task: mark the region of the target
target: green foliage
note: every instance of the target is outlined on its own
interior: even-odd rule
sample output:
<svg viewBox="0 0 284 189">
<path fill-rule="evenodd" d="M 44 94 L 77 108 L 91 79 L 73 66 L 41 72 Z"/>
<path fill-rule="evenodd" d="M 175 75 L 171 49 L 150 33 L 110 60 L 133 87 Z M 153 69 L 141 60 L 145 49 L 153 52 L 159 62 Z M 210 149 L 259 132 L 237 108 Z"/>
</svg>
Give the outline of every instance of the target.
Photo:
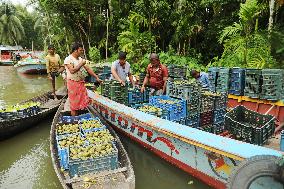
<svg viewBox="0 0 284 189">
<path fill-rule="evenodd" d="M 21 22 L 17 16 L 16 15 L 16 11 L 15 7 L 11 4 L 7 3 L 2 3 L 4 4 L 0 4 L 1 9 L 0 24 L 0 43 L 4 44 L 13 45 L 18 45 L 19 43 L 22 39 L 25 33 Z"/>
<path fill-rule="evenodd" d="M 89 56 L 91 61 L 95 62 L 99 62 L 101 59 L 100 53 L 99 49 L 95 47 L 91 47 L 89 50 Z"/>
<path fill-rule="evenodd" d="M 264 9 L 264 5 L 259 4 L 257 0 L 247 0 L 246 3 L 242 4 L 239 13 L 239 23 L 235 23 L 231 26 L 226 27 L 222 32 L 219 39 L 220 43 L 224 42 L 224 50 L 221 59 L 217 60 L 213 65 L 218 66 L 234 67 L 235 66 L 241 67 L 262 68 L 272 68 L 276 66 L 276 61 L 271 55 L 271 50 L 269 41 L 266 36 L 268 36 L 266 32 L 262 32 L 257 30 L 257 23 L 258 18 Z M 252 29 L 255 28 L 255 30 Z"/>
</svg>

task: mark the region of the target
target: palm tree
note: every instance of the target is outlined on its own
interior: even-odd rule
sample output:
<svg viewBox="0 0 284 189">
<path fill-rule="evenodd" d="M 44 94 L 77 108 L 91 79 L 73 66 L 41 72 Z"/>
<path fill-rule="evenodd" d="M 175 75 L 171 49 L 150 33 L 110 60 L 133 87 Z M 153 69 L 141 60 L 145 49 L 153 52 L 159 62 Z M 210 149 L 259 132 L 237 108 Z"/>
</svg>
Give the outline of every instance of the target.
<svg viewBox="0 0 284 189">
<path fill-rule="evenodd" d="M 16 14 L 15 7 L 14 8 L 11 4 L 5 3 L 2 6 L 0 21 L 0 43 L 7 44 L 13 44 L 18 45 L 18 44 L 22 39 L 25 33 L 21 22 L 15 14 Z"/>
</svg>

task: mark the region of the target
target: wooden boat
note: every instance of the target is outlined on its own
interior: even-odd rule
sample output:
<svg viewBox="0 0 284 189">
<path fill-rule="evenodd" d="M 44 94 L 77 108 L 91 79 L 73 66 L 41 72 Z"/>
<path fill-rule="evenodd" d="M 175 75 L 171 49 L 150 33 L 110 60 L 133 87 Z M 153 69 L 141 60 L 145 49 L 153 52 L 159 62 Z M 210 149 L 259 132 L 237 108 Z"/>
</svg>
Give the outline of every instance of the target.
<svg viewBox="0 0 284 189">
<path fill-rule="evenodd" d="M 46 68 L 46 64 L 43 62 L 34 63 L 32 62 L 20 62 L 13 66 L 17 69 L 17 70 L 19 73 L 28 74 L 46 74 L 47 72 Z"/>
<path fill-rule="evenodd" d="M 0 63 L 1 66 L 13 66 L 14 64 L 15 63 L 11 60 L 1 60 Z"/>
<path fill-rule="evenodd" d="M 59 121 L 59 117 L 63 114 L 66 115 L 66 111 L 70 113 L 67 103 L 62 103 L 58 109 L 53 121 L 50 133 L 50 147 L 52 160 L 54 168 L 58 178 L 64 189 L 76 189 L 83 188 L 85 182 L 86 184 L 86 179 L 84 182 L 85 177 L 91 178 L 96 181 L 96 182 L 86 188 L 92 189 L 96 188 L 113 189 L 135 189 L 135 178 L 133 169 L 130 161 L 126 151 L 123 146 L 120 140 L 111 127 L 105 124 L 105 122 L 101 119 L 102 123 L 106 125 L 112 135 L 115 137 L 117 145 L 116 146 L 118 149 L 118 160 L 120 165 L 118 169 L 108 171 L 104 171 L 85 175 L 74 178 L 70 178 L 68 174 L 64 174 L 61 169 L 58 157 L 58 153 L 56 143 L 56 135 L 55 133 L 56 129 L 56 125 Z M 100 116 L 91 106 L 89 112 L 95 117 Z"/>
<path fill-rule="evenodd" d="M 55 112 L 59 106 L 61 102 L 61 100 L 54 100 L 51 92 L 47 92 L 45 93 L 20 103 L 21 104 L 32 101 L 35 102 L 39 102 L 41 103 L 40 110 L 37 114 L 22 118 L 6 119 L 0 119 L 0 140 L 4 140 L 5 139 L 13 136 L 20 132 L 21 132 L 36 125 L 36 124 L 44 119 L 51 114 Z M 63 99 L 65 95 L 64 91 L 63 93 L 58 92 L 57 94 L 59 99 Z"/>
<path fill-rule="evenodd" d="M 189 127 L 153 116 L 118 103 L 91 91 L 87 91 L 93 102 L 93 106 L 107 121 L 113 125 L 116 130 L 121 132 L 167 161 L 173 164 L 211 186 L 218 189 L 223 189 L 227 188 L 232 189 L 283 189 L 283 180 L 280 179 L 283 169 L 276 164 L 278 158 L 284 154 L 282 152 L 267 148 L 250 144 L 213 134 Z M 273 179 L 274 177 L 280 180 Z"/>
</svg>

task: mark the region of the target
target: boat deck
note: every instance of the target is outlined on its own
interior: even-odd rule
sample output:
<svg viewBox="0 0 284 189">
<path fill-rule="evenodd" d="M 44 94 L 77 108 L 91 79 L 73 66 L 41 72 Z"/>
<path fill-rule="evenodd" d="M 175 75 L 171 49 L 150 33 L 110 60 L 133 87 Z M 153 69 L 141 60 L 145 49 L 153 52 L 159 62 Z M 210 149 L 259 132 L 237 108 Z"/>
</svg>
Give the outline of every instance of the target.
<svg viewBox="0 0 284 189">
<path fill-rule="evenodd" d="M 72 183 L 72 188 L 75 189 L 79 189 L 83 188 L 94 189 L 130 189 L 129 185 L 130 184 L 125 182 L 126 179 L 124 174 L 122 172 L 118 172 L 111 174 L 104 172 L 106 173 L 102 173 L 99 175 L 85 175 L 83 180 Z"/>
</svg>

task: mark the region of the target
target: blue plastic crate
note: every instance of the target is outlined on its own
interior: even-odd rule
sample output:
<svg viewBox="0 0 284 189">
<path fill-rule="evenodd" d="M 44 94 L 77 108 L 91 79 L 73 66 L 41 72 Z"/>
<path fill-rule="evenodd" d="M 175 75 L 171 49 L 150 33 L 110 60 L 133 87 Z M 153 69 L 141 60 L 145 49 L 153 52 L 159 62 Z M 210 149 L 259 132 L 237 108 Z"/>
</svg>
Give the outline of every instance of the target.
<svg viewBox="0 0 284 189">
<path fill-rule="evenodd" d="M 243 95 L 244 94 L 245 82 L 245 69 L 239 68 L 233 68 L 231 71 L 230 79 L 229 94 L 239 95 Z"/>
<path fill-rule="evenodd" d="M 221 109 L 216 109 L 214 110 L 213 123 L 215 123 L 224 122 L 225 118 L 226 110 L 225 108 Z"/>
<path fill-rule="evenodd" d="M 94 132 L 106 129 L 106 126 L 102 124 L 99 118 L 91 118 L 93 119 L 83 120 L 79 121 L 80 129 L 83 134 L 84 135 L 86 134 L 84 133 L 93 132 Z M 93 121 L 91 120 L 99 121 L 99 123 L 103 126 L 99 128 L 95 128 L 83 129 L 81 126 L 81 124 L 85 121 Z"/>
<path fill-rule="evenodd" d="M 113 170 L 118 168 L 118 151 L 115 145 L 113 143 L 113 147 L 115 151 L 111 154 L 101 157 L 92 158 L 85 160 L 75 160 L 69 159 L 69 173 L 70 177 L 74 177 L 76 175 L 80 176 L 85 174 L 92 173 L 96 173 L 102 171 L 109 170 Z"/>
<path fill-rule="evenodd" d="M 58 150 L 58 154 L 60 166 L 62 168 L 65 170 L 69 169 L 69 148 L 59 148 Z"/>
<path fill-rule="evenodd" d="M 198 112 L 197 114 L 193 114 L 193 115 L 187 117 L 186 120 L 186 125 L 191 127 L 196 128 L 199 126 L 200 120 L 200 115 Z"/>
</svg>

